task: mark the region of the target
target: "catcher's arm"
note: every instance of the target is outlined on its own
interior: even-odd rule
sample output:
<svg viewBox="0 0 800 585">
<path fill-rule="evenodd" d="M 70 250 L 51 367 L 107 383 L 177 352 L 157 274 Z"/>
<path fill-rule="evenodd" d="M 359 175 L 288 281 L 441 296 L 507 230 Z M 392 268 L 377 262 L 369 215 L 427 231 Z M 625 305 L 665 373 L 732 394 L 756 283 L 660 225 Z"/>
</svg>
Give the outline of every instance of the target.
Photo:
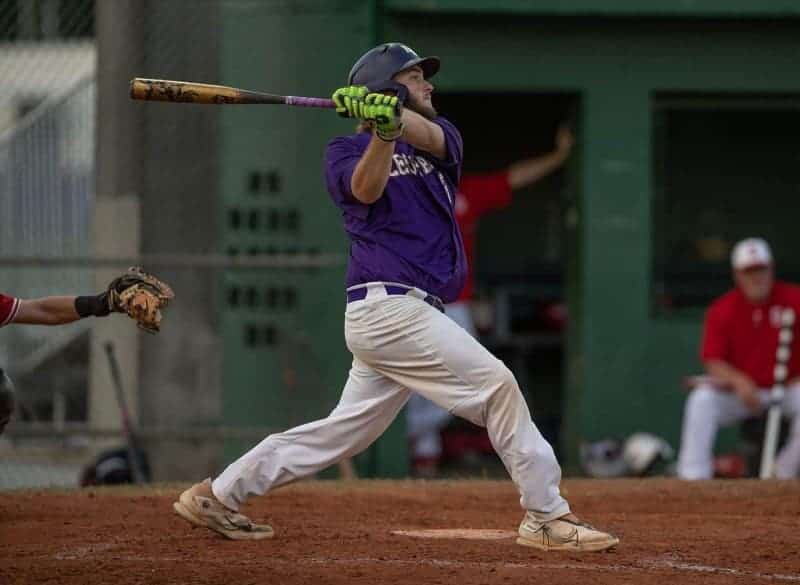
<svg viewBox="0 0 800 585">
<path fill-rule="evenodd" d="M 89 316 L 104 317 L 113 312 L 125 313 L 137 322 L 138 326 L 151 334 L 160 331 L 161 310 L 175 297 L 171 287 L 154 276 L 147 273 L 140 267 L 132 267 L 122 275 L 114 279 L 101 294 L 86 296 L 54 296 L 35 299 L 21 299 L 11 323 L 20 324 L 55 325 L 70 323 Z"/>
<path fill-rule="evenodd" d="M 16 314 L 12 322 L 19 324 L 56 325 L 70 323 L 81 318 L 76 309 L 75 304 L 78 297 L 72 296 L 53 296 L 34 299 L 20 299 Z"/>
</svg>

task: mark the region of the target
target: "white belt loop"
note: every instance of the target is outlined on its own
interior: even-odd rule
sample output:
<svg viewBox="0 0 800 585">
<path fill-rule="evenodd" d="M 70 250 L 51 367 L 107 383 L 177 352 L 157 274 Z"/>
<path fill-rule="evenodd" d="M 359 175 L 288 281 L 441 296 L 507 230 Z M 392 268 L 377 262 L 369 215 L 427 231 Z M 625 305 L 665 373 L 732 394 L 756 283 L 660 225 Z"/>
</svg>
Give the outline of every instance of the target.
<svg viewBox="0 0 800 585">
<path fill-rule="evenodd" d="M 370 282 L 365 285 L 367 292 L 365 300 L 369 299 L 384 298 L 389 296 L 385 288 L 384 283 L 380 282 Z"/>
<path fill-rule="evenodd" d="M 367 288 L 367 292 L 363 300 L 381 298 L 389 296 L 385 286 L 389 286 L 407 289 L 407 295 L 427 302 L 426 299 L 434 297 L 422 289 L 401 283 L 378 281 L 365 283 L 351 286 L 346 289 L 347 292 L 359 289 Z"/>
</svg>

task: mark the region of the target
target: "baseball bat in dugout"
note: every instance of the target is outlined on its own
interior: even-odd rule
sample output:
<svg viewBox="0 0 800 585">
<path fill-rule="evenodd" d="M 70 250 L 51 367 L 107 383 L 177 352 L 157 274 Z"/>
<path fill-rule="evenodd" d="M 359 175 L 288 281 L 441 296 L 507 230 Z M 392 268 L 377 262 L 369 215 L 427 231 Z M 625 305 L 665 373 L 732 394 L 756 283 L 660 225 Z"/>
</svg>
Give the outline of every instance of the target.
<svg viewBox="0 0 800 585">
<path fill-rule="evenodd" d="M 108 359 L 112 379 L 115 391 L 122 424 L 126 440 L 126 446 L 131 469 L 132 480 L 136 484 L 144 483 L 145 479 L 141 464 L 134 434 L 125 398 L 118 364 L 115 353 L 114 346 L 112 341 L 107 341 L 104 345 Z"/>
<path fill-rule="evenodd" d="M 130 97 L 135 100 L 198 104 L 269 104 L 324 108 L 335 108 L 334 102 L 330 99 L 323 98 L 279 95 L 236 88 L 228 86 L 183 81 L 137 78 L 133 78 L 130 83 Z"/>
<path fill-rule="evenodd" d="M 788 373 L 788 363 L 791 357 L 791 347 L 793 339 L 793 327 L 795 320 L 795 314 L 792 308 L 786 308 L 780 312 L 780 326 L 774 372 L 774 384 L 770 393 L 770 405 L 767 416 L 767 422 L 762 449 L 759 476 L 762 480 L 774 477 L 774 465 L 780 429 L 781 415 L 781 403 L 785 394 L 785 383 Z"/>
</svg>

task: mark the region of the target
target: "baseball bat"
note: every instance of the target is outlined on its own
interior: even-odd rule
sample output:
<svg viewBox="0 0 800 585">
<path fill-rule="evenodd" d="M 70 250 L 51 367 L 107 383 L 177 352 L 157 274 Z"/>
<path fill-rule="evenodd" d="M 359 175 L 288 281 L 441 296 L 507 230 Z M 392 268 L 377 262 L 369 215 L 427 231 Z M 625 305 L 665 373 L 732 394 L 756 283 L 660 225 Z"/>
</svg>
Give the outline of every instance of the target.
<svg viewBox="0 0 800 585">
<path fill-rule="evenodd" d="M 770 394 L 770 406 L 768 411 L 766 428 L 762 450 L 759 477 L 764 480 L 774 476 L 774 463 L 779 435 L 781 415 L 781 405 L 785 392 L 784 386 L 788 372 L 788 363 L 791 356 L 791 345 L 793 338 L 793 328 L 795 317 L 793 309 L 787 308 L 781 311 L 781 324 L 776 352 L 776 359 L 774 373 L 774 384 Z"/>
<path fill-rule="evenodd" d="M 278 104 L 303 107 L 334 108 L 335 104 L 331 99 L 311 97 L 286 96 L 241 89 L 228 86 L 180 81 L 137 78 L 133 78 L 130 83 L 130 97 L 135 100 L 175 102 L 180 103 L 207 104 Z"/>
<path fill-rule="evenodd" d="M 108 358 L 112 379 L 114 385 L 124 433 L 126 438 L 126 446 L 131 469 L 131 474 L 133 483 L 138 484 L 144 483 L 145 479 L 141 464 L 125 398 L 118 363 L 115 355 L 113 341 L 107 341 L 104 345 Z"/>
</svg>

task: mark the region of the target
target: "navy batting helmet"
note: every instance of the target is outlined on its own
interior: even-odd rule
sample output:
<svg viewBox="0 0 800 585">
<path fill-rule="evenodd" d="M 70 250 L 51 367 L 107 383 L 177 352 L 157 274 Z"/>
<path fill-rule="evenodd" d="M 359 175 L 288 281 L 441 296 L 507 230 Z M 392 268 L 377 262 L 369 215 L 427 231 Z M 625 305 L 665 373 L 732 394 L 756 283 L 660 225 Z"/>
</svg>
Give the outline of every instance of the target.
<svg viewBox="0 0 800 585">
<path fill-rule="evenodd" d="M 397 73 L 414 66 L 418 66 L 422 69 L 424 77 L 428 79 L 437 73 L 440 67 L 440 59 L 434 56 L 422 58 L 409 47 L 401 43 L 383 43 L 370 50 L 359 58 L 350 71 L 348 78 L 348 85 L 364 85 L 375 91 L 382 89 L 392 78 Z"/>
</svg>

